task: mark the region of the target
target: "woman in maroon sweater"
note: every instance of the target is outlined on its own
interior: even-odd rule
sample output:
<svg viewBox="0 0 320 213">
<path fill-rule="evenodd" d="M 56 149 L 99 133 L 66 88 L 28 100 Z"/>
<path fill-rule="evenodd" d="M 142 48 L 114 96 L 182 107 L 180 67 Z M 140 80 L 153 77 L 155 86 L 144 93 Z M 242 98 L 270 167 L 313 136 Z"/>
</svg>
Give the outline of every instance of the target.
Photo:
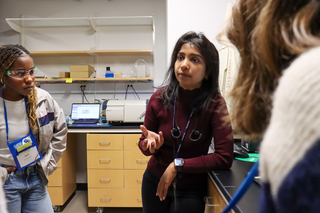
<svg viewBox="0 0 320 213">
<path fill-rule="evenodd" d="M 171 57 L 171 63 L 162 87 L 152 95 L 147 107 L 144 123 L 141 127 L 142 133 L 138 146 L 144 155 L 151 156 L 143 178 L 142 189 L 143 209 L 144 213 L 171 213 L 175 212 L 188 213 L 203 213 L 205 208 L 204 198 L 207 194 L 207 172 L 216 169 L 227 169 L 231 167 L 233 158 L 233 141 L 231 123 L 224 119 L 228 114 L 226 104 L 218 90 L 219 60 L 218 52 L 212 43 L 202 33 L 188 32 L 178 39 Z M 208 155 L 208 150 L 213 138 L 215 152 Z"/>
</svg>

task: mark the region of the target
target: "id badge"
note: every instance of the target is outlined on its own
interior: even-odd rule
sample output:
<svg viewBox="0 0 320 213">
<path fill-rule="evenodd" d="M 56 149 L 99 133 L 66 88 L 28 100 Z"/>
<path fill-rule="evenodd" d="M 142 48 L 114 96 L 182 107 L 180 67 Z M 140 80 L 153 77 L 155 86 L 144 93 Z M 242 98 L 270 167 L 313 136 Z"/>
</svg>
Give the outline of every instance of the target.
<svg viewBox="0 0 320 213">
<path fill-rule="evenodd" d="M 42 159 L 42 156 L 40 152 L 38 147 L 37 142 L 32 132 L 26 136 L 8 144 L 8 146 L 13 157 L 18 170 L 20 171 L 22 169 Z"/>
</svg>

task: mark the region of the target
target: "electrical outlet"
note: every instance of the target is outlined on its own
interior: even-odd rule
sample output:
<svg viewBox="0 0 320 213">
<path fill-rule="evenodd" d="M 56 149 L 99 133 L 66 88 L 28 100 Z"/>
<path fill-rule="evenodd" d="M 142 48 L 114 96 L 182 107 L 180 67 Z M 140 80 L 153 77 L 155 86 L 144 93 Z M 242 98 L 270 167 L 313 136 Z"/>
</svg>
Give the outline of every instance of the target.
<svg viewBox="0 0 320 213">
<path fill-rule="evenodd" d="M 80 85 L 80 88 L 82 91 L 86 90 L 86 85 Z"/>
</svg>

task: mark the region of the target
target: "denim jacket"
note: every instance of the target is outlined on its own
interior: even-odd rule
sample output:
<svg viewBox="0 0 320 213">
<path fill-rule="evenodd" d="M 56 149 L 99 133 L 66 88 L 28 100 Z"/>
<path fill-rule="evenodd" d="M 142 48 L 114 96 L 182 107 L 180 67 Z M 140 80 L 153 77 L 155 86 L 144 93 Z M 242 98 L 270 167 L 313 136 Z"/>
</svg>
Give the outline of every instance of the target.
<svg viewBox="0 0 320 213">
<path fill-rule="evenodd" d="M 36 109 L 36 113 L 38 117 L 39 128 L 33 132 L 34 136 L 39 135 L 36 138 L 38 143 L 39 149 L 43 157 L 44 158 L 37 162 L 37 170 L 44 184 L 47 185 L 48 183 L 48 176 L 52 174 L 58 167 L 57 163 L 61 157 L 63 152 L 66 148 L 67 133 L 68 131 L 66 122 L 64 114 L 62 110 L 58 104 L 47 91 L 37 88 L 38 101 Z M 0 167 L 0 176 L 4 183 L 8 175 L 6 169 Z"/>
</svg>

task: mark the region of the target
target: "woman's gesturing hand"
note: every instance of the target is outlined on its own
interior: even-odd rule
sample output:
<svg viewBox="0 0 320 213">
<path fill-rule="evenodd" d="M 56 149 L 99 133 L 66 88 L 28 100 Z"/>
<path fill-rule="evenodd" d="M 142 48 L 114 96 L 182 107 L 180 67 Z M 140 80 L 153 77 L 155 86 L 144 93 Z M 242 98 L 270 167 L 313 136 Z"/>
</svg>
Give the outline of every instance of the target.
<svg viewBox="0 0 320 213">
<path fill-rule="evenodd" d="M 148 130 L 146 128 L 144 125 L 140 125 L 140 128 L 142 132 L 146 139 L 143 141 L 142 146 L 142 150 L 145 151 L 148 149 L 149 149 L 150 153 L 154 153 L 156 149 L 158 149 L 162 146 L 164 142 L 163 134 L 160 130 L 159 134 L 156 133 Z"/>
</svg>

